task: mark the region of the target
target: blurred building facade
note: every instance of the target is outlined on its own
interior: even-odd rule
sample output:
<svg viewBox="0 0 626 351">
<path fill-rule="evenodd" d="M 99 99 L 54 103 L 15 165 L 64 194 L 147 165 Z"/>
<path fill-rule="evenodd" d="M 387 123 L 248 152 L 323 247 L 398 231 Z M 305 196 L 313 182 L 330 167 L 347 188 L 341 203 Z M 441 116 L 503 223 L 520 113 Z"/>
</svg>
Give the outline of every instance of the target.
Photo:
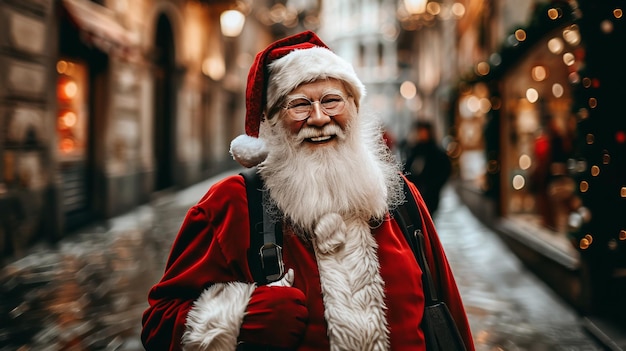
<svg viewBox="0 0 626 351">
<path fill-rule="evenodd" d="M 243 130 L 245 83 L 248 69 L 256 53 L 278 37 L 285 35 L 293 19 L 275 1 L 193 0 L 27 0 L 23 1 L 1 0 L 0 5 L 0 152 L 0 252 L 2 257 L 18 257 L 36 243 L 56 241 L 76 228 L 123 213 L 166 192 L 192 184 L 235 165 L 228 152 L 230 141 Z M 315 16 L 306 19 L 315 23 Z M 231 17 L 221 16 L 228 11 Z"/>
<path fill-rule="evenodd" d="M 322 3 L 320 33 L 332 48 L 342 56 L 351 61 L 368 90 L 367 107 L 381 119 L 386 129 L 397 142 L 407 137 L 411 123 L 418 119 L 431 121 L 436 127 L 440 141 L 450 126 L 446 117 L 451 113 L 451 95 L 458 79 L 456 47 L 456 22 L 464 13 L 464 4 L 452 1 L 413 1 L 383 0 L 379 1 L 327 1 Z"/>
</svg>

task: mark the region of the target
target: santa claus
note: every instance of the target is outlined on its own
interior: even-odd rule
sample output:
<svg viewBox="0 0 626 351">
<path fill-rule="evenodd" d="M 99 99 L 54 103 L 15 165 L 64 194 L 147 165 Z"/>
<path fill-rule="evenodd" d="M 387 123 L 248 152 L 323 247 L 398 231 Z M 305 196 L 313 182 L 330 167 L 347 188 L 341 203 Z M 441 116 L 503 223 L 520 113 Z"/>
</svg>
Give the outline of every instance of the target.
<svg viewBox="0 0 626 351">
<path fill-rule="evenodd" d="M 265 285 L 256 284 L 249 267 L 250 229 L 246 188 L 242 175 L 232 175 L 213 185 L 199 202 L 188 211 L 171 251 L 163 278 L 149 291 L 149 306 L 143 317 L 142 341 L 147 350 L 281 350 L 427 350 L 421 325 L 424 308 L 424 295 L 420 269 L 398 223 L 390 213 L 405 200 L 401 168 L 385 145 L 379 122 L 360 107 L 366 91 L 351 65 L 336 55 L 313 32 L 304 32 L 275 42 L 258 54 L 249 74 L 246 98 L 246 133 L 232 141 L 231 154 L 245 167 L 256 167 L 264 183 L 273 218 L 283 224 L 283 260 L 287 273 L 279 281 Z M 409 183 L 410 195 L 415 197 L 421 213 L 426 255 L 441 299 L 447 303 L 460 330 L 468 350 L 473 350 L 472 337 L 459 293 L 432 221 L 416 188 Z"/>
</svg>

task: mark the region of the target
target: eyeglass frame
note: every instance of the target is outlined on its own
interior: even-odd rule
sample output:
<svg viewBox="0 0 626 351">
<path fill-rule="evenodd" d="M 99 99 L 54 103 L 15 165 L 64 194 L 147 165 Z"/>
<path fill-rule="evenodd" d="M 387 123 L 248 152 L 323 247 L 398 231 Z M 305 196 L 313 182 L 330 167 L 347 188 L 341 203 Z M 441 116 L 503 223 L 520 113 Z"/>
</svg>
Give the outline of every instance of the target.
<svg viewBox="0 0 626 351">
<path fill-rule="evenodd" d="M 330 117 L 333 117 L 340 114 L 344 112 L 346 108 L 346 104 L 347 100 L 353 96 L 349 95 L 346 97 L 343 93 L 338 91 L 331 90 L 331 91 L 326 92 L 317 100 L 313 101 L 305 95 L 301 95 L 287 96 L 286 102 L 282 105 L 280 107 L 285 110 L 290 119 L 294 121 L 304 121 L 311 117 L 313 113 L 313 104 L 319 103 L 320 109 L 323 113 Z M 292 102 L 299 99 L 302 99 L 308 101 L 310 110 L 309 110 L 308 114 L 301 118 L 295 117 L 289 112 L 293 107 L 289 106 Z M 341 99 L 341 103 L 343 103 L 343 107 L 338 111 L 333 111 L 333 114 L 329 113 L 324 107 L 322 103 L 323 99 L 329 95 L 333 95 L 337 96 Z"/>
</svg>

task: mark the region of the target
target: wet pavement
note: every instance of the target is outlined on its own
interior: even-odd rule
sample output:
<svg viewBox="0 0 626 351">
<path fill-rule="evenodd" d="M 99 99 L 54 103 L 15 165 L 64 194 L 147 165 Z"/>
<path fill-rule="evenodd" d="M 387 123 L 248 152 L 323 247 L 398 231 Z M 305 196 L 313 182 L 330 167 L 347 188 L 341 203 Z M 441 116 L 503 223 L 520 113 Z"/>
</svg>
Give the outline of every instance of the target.
<svg viewBox="0 0 626 351">
<path fill-rule="evenodd" d="M 172 241 L 188 207 L 200 198 L 212 183 L 226 174 L 222 174 L 182 191 L 164 196 L 149 205 L 139 207 L 130 213 L 113 219 L 102 225 L 95 225 L 63 240 L 54 248 L 40 246 L 24 258 L 5 264 L 0 270 L 0 351 L 11 350 L 121 350 L 130 351 L 143 350 L 139 338 L 141 315 L 146 306 L 147 291 L 160 277 Z M 547 350 L 604 350 L 583 331 L 580 317 L 519 262 L 494 233 L 481 224 L 460 201 L 450 186 L 444 192 L 440 210 L 435 219 L 443 243 L 463 297 L 478 350 L 542 351 Z"/>
<path fill-rule="evenodd" d="M 476 351 L 492 350 L 529 351 L 564 351 L 605 350 L 587 335 L 582 326 L 582 319 L 546 285 L 524 267 L 514 254 L 512 254 L 496 234 L 480 223 L 460 201 L 452 189 L 448 186 L 443 193 L 439 212 L 434 217 L 441 240 L 459 287 L 467 311 L 475 341 Z"/>
</svg>

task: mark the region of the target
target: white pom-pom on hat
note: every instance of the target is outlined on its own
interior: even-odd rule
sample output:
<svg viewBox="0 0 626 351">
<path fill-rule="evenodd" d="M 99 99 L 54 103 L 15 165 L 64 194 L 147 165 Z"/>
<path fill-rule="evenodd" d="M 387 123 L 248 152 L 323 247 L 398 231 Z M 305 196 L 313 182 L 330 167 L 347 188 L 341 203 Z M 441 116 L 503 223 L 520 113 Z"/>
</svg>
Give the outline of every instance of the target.
<svg viewBox="0 0 626 351">
<path fill-rule="evenodd" d="M 230 152 L 234 159 L 243 166 L 247 168 L 250 168 L 255 166 L 262 162 L 267 156 L 267 152 L 265 148 L 265 142 L 260 138 L 242 134 L 233 139 L 230 146 Z"/>
</svg>

